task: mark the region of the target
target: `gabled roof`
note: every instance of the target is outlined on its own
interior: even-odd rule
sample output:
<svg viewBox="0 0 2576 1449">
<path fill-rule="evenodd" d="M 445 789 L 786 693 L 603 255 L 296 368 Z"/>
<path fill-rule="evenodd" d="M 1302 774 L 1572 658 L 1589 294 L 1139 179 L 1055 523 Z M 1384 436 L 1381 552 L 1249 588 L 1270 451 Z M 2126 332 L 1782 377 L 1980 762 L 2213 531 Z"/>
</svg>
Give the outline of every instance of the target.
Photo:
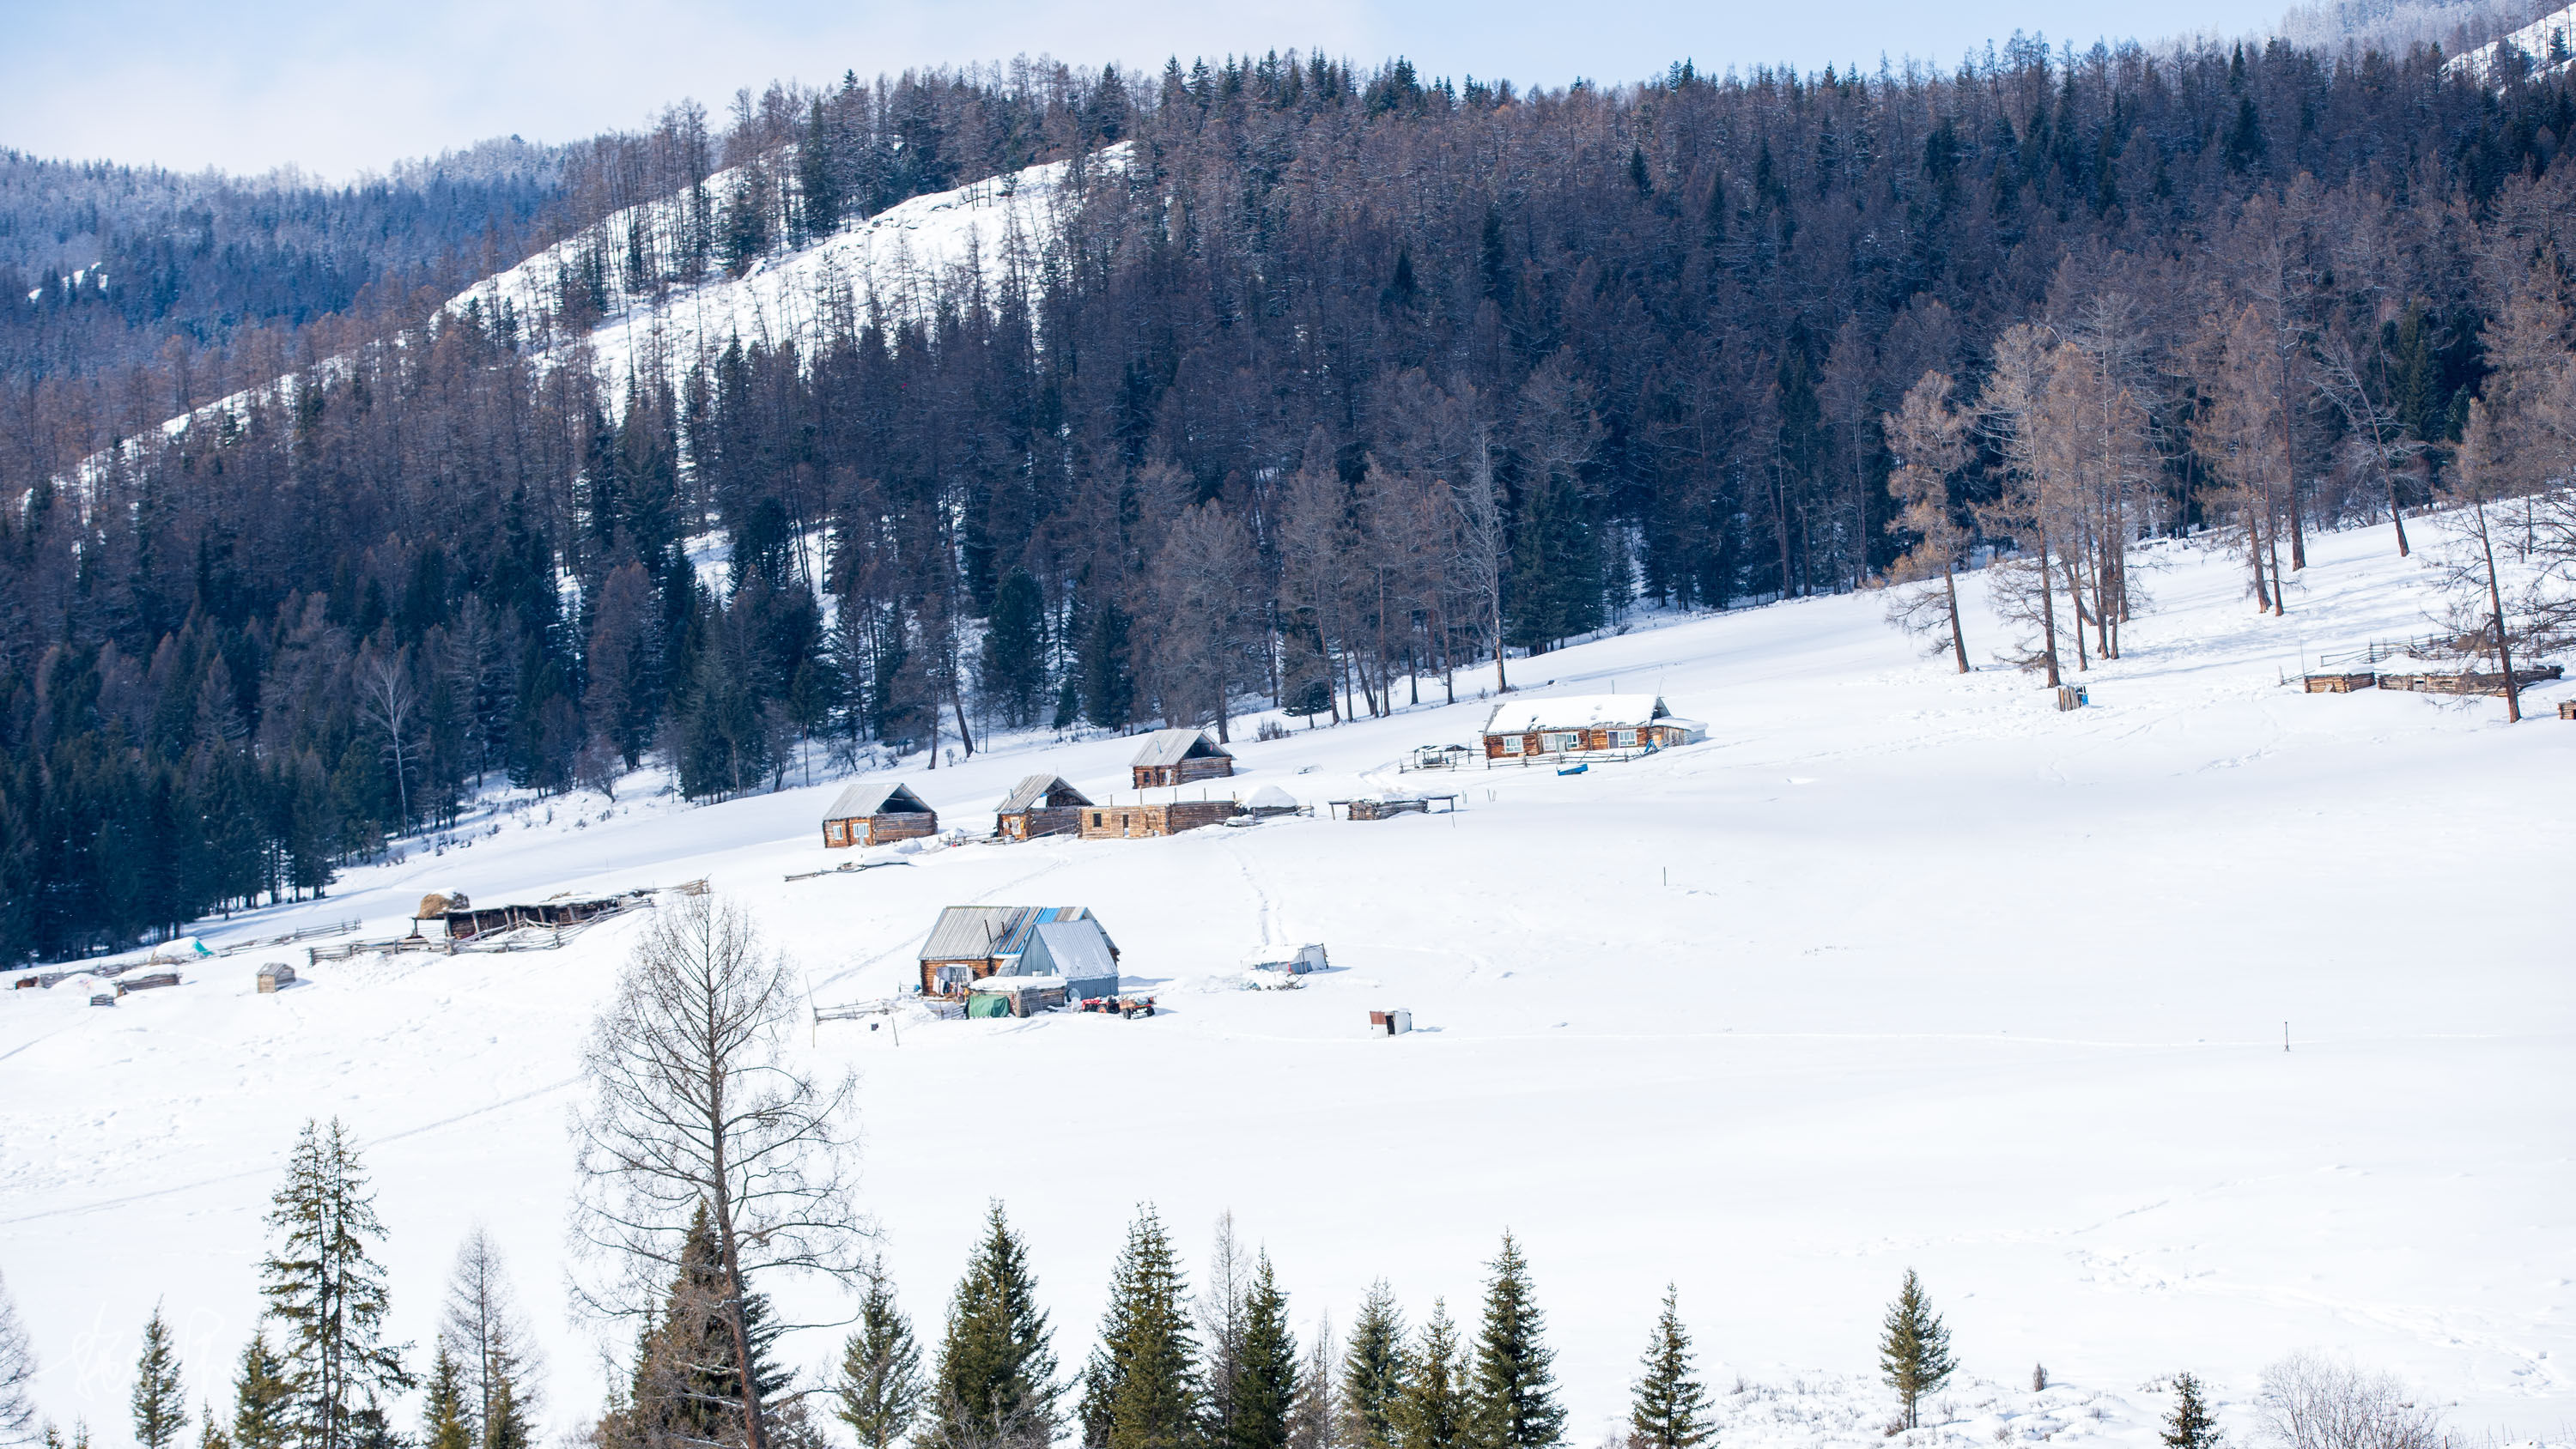
<svg viewBox="0 0 2576 1449">
<path fill-rule="evenodd" d="M 1025 950 L 1033 929 L 1049 923 L 1092 920 L 1087 907 L 955 906 L 944 908 L 919 953 L 917 960 L 966 960 L 1018 954 Z"/>
<path fill-rule="evenodd" d="M 1209 740 L 1202 730 L 1182 728 L 1160 730 L 1145 736 L 1142 746 L 1132 762 L 1137 767 L 1167 766 L 1175 765 L 1188 758 L 1232 758 L 1229 751 Z"/>
<path fill-rule="evenodd" d="M 898 780 L 855 781 L 836 798 L 823 817 L 826 821 L 858 818 L 890 813 L 935 813 L 930 806 Z"/>
<path fill-rule="evenodd" d="M 1084 919 L 1040 923 L 1033 932 L 1034 939 L 1043 945 L 1043 953 L 1056 977 L 1088 981 L 1119 974 L 1114 946 L 1096 920 Z"/>
<path fill-rule="evenodd" d="M 1569 696 L 1503 702 L 1495 707 L 1484 730 L 1487 735 L 1585 728 L 1636 728 L 1670 715 L 1661 696 L 1648 694 L 1621 694 L 1613 695 Z"/>
<path fill-rule="evenodd" d="M 1021 780 L 997 809 L 998 814 L 1017 814 L 1052 804 L 1058 806 L 1087 806 L 1095 803 L 1059 776 L 1033 773 Z"/>
</svg>

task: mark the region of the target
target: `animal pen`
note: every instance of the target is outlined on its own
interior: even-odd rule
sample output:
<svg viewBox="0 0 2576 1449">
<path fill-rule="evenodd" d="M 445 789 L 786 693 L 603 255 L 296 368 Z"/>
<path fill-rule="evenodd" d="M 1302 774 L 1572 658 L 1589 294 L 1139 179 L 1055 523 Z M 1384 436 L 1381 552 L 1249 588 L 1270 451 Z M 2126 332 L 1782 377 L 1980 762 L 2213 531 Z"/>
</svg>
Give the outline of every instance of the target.
<svg viewBox="0 0 2576 1449">
<path fill-rule="evenodd" d="M 1373 821 L 1393 818 L 1400 815 L 1435 813 L 1433 806 L 1438 805 L 1437 813 L 1455 813 L 1459 797 L 1455 792 L 1382 799 L 1368 798 L 1331 801 L 1327 805 L 1334 817 L 1354 821 Z"/>
</svg>

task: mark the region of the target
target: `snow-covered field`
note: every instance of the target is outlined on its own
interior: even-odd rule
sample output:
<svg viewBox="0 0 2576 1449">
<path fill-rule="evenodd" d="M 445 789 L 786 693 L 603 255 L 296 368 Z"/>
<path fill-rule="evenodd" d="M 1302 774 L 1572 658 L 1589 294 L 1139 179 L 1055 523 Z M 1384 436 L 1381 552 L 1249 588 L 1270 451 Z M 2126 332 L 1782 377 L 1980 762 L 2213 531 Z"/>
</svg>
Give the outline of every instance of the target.
<svg viewBox="0 0 2576 1449">
<path fill-rule="evenodd" d="M 2499 703 L 2287 690 L 2302 655 L 2424 632 L 2423 573 L 2373 530 L 2320 538 L 2287 621 L 2256 618 L 2228 560 L 2170 549 L 2124 660 L 2091 673 L 2093 708 L 2061 715 L 2028 677 L 1919 661 L 1864 596 L 1669 622 L 1512 665 L 1540 692 L 1653 691 L 1710 727 L 1707 743 L 1563 779 L 1544 769 L 1396 776 L 1410 746 L 1471 739 L 1487 705 L 1463 702 L 1237 748 L 1244 792 L 1275 782 L 1309 803 L 1401 786 L 1463 789 L 1462 813 L 1361 824 L 1303 818 L 1148 842 L 973 844 L 824 880 L 816 817 L 838 782 L 691 811 L 652 798 L 555 800 L 466 849 L 350 873 L 326 901 L 231 923 L 213 941 L 357 915 L 390 936 L 426 889 L 459 886 L 486 903 L 706 877 L 753 907 L 826 1004 L 894 992 L 941 904 L 1088 904 L 1168 1008 L 1152 1021 L 1089 1017 L 818 1027 L 811 1051 L 862 1073 L 867 1196 L 910 1311 L 934 1325 L 989 1197 L 1027 1233 L 1066 1361 L 1086 1351 L 1124 1223 L 1149 1200 L 1197 1253 L 1222 1209 L 1273 1255 L 1301 1320 L 1347 1319 L 1370 1279 L 1388 1277 L 1418 1320 L 1436 1294 L 1471 1315 L 1485 1261 L 1508 1226 L 1532 1259 L 1581 1445 L 1619 1414 L 1663 1284 L 1673 1280 L 1737 1443 L 1875 1442 L 1889 1410 L 1871 1371 L 1876 1324 L 1905 1267 L 1920 1269 L 1968 1367 L 1931 1438 L 2152 1444 L 2161 1374 L 2201 1372 L 2240 1427 L 2260 1367 L 2304 1347 L 2401 1373 L 2469 1432 L 2576 1441 L 2576 985 L 2567 944 L 2576 730 L 2548 714 L 2504 728 Z M 363 1143 L 390 1236 L 397 1336 L 425 1344 L 456 1240 L 480 1219 L 506 1250 L 551 1352 L 548 1417 L 569 1426 L 600 1400 L 595 1340 L 564 1313 L 561 1278 L 576 1044 L 637 929 L 630 917 L 550 953 L 326 962 L 284 995 L 255 995 L 256 952 L 190 968 L 186 984 L 93 1010 L 80 984 L 0 995 L 0 1262 L 45 1359 L 41 1404 L 119 1444 L 138 1330 L 158 1298 L 179 1328 L 193 1392 L 212 1396 L 252 1326 L 265 1201 L 299 1123 L 338 1113 Z M 1021 774 L 1044 769 L 1121 797 L 1131 741 L 1031 742 L 904 780 L 971 830 Z M 1247 947 L 1322 939 L 1339 969 L 1292 993 L 1231 989 Z M 1368 1010 L 1410 1008 L 1415 1035 L 1369 1037 Z M 836 1346 L 821 1334 L 790 1340 L 798 1362 L 819 1366 Z"/>
</svg>

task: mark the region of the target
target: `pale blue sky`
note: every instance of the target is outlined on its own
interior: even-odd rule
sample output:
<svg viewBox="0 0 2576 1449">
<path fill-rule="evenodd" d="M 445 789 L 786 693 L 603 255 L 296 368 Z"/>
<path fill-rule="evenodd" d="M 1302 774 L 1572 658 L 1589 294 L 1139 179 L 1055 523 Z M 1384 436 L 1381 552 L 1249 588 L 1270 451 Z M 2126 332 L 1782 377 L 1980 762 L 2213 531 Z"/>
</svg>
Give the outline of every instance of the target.
<svg viewBox="0 0 2576 1449">
<path fill-rule="evenodd" d="M 2018 29 L 2076 42 L 2206 31 L 2236 34 L 2275 21 L 2285 0 L 2164 0 L 2151 6 L 2100 0 L 1843 0 L 1839 3 L 1636 4 L 1525 0 L 1396 4 L 1378 0 L 1136 0 L 1084 3 L 775 0 L 765 5 L 692 4 L 677 0 L 92 0 L 75 4 L 14 3 L 0 54 L 0 144 L 39 154 L 255 171 L 287 163 L 336 176 L 506 133 L 553 141 L 638 124 L 663 102 L 692 94 L 717 111 L 735 88 L 785 76 L 810 82 L 922 65 L 1048 54 L 1073 62 L 1158 64 L 1166 56 L 1314 46 L 1367 63 L 1404 53 L 1428 74 L 1506 76 L 1519 83 L 1641 79 L 1684 57 L 1707 69 L 1785 61 L 1803 68 L 1912 56 L 1946 65 Z"/>
</svg>

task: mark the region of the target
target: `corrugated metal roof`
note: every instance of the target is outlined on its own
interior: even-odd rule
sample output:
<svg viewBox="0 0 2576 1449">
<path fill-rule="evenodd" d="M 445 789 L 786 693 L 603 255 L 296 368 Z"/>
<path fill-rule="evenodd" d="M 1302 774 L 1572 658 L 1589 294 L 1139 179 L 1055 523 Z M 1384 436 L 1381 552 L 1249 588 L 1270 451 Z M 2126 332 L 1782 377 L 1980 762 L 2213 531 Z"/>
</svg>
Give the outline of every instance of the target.
<svg viewBox="0 0 2576 1449">
<path fill-rule="evenodd" d="M 982 959 L 999 953 L 1036 913 L 1035 907 L 952 906 L 944 909 L 919 954 L 920 960 L 953 960 Z"/>
<path fill-rule="evenodd" d="M 1494 708 L 1484 732 L 1489 735 L 1586 728 L 1636 728 L 1669 714 L 1660 696 L 1645 694 L 1570 696 L 1505 702 Z"/>
<path fill-rule="evenodd" d="M 1025 949 L 1032 929 L 1046 923 L 1092 921 L 1087 907 L 955 906 L 944 908 L 918 955 L 920 960 L 966 960 L 1018 954 Z"/>
<path fill-rule="evenodd" d="M 1094 803 L 1058 775 L 1034 774 L 1023 778 L 998 808 L 998 814 L 1017 814 L 1044 806 L 1051 795 L 1061 794 L 1070 797 L 1062 802 L 1067 805 L 1088 805 Z"/>
<path fill-rule="evenodd" d="M 824 815 L 825 820 L 851 819 L 887 813 L 934 813 L 929 806 L 898 780 L 855 781 L 837 797 Z"/>
<path fill-rule="evenodd" d="M 1230 753 L 1206 738 L 1203 731 L 1185 728 L 1160 730 L 1147 735 L 1132 764 L 1139 767 L 1172 766 L 1191 756 L 1232 758 Z"/>
</svg>

